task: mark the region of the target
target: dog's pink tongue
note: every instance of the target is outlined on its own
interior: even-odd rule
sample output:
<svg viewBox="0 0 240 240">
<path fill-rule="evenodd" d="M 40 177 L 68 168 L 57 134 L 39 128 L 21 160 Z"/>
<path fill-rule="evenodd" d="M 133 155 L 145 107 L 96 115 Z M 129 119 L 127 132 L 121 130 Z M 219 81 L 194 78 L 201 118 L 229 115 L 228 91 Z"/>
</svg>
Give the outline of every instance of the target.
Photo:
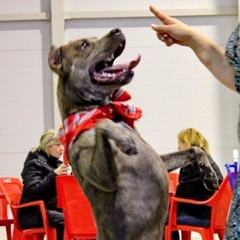
<svg viewBox="0 0 240 240">
<path fill-rule="evenodd" d="M 130 70 L 136 67 L 139 63 L 141 59 L 141 58 L 140 54 L 136 59 L 131 61 L 131 62 L 124 64 L 115 65 L 110 67 L 108 67 L 102 70 L 101 72 L 107 72 L 112 73 L 112 72 L 125 70 L 127 70 L 125 71 Z"/>
<path fill-rule="evenodd" d="M 138 58 L 132 61 L 128 64 L 128 69 L 132 69 L 136 67 L 139 63 L 141 59 L 141 56 L 140 55 L 137 57 Z"/>
</svg>

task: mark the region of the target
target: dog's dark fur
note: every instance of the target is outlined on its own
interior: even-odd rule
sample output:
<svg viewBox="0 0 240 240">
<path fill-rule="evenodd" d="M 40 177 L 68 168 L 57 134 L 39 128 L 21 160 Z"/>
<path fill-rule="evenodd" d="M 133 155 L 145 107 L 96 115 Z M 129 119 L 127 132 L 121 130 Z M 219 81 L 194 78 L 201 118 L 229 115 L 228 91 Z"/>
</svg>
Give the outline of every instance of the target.
<svg viewBox="0 0 240 240">
<path fill-rule="evenodd" d="M 159 157 L 152 147 L 142 139 L 138 132 L 119 120 L 115 122 L 109 119 L 102 119 L 95 127 L 80 134 L 71 147 L 70 152 L 70 158 L 73 171 L 82 186 L 92 205 L 98 227 L 98 240 L 153 240 L 162 239 L 163 230 L 168 208 L 168 172 L 191 162 L 200 166 L 206 174 L 204 176 L 206 184 L 213 181 L 217 184 L 216 176 L 212 170 L 205 154 L 201 149 L 195 148 L 180 152 L 173 153 Z M 114 29 L 100 39 L 83 39 L 71 42 L 59 48 L 52 47 L 49 54 L 49 64 L 52 70 L 59 75 L 59 79 L 57 92 L 58 102 L 62 120 L 66 119 L 70 114 L 95 108 L 109 103 L 112 92 L 131 81 L 134 74 L 132 70 L 138 63 L 140 59 L 135 60 L 128 64 L 119 66 L 111 67 L 115 58 L 119 56 L 124 49 L 125 38 L 120 29 Z M 109 73 L 103 76 L 103 72 Z"/>
</svg>

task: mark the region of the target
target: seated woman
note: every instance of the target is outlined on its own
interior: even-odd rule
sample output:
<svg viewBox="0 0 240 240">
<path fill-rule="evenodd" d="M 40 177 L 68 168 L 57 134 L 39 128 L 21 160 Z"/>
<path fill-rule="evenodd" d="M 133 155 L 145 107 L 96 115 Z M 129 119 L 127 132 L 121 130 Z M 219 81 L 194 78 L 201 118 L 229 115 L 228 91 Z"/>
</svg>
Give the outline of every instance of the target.
<svg viewBox="0 0 240 240">
<path fill-rule="evenodd" d="M 208 188 L 204 183 L 202 179 L 202 172 L 198 166 L 190 163 L 180 169 L 179 176 L 179 184 L 177 187 L 175 195 L 177 197 L 191 199 L 201 201 L 209 199 L 217 190 L 214 191 Z M 204 150 L 208 157 L 210 163 L 218 178 L 220 185 L 223 180 L 223 176 L 218 166 L 214 161 L 211 156 L 210 151 L 209 144 L 205 137 L 197 130 L 193 128 L 189 128 L 182 131 L 178 134 L 178 149 L 179 151 L 187 149 L 194 146 L 198 147 Z M 182 203 L 178 205 L 178 219 L 190 219 L 191 223 L 196 226 L 202 226 L 203 219 L 210 219 L 211 212 L 211 208 L 207 206 L 198 206 L 189 204 Z M 173 240 L 179 240 L 179 234 L 177 231 L 173 233 Z"/>
<path fill-rule="evenodd" d="M 57 229 L 57 240 L 63 240 L 64 226 L 64 216 L 62 210 L 57 207 L 56 175 L 66 175 L 69 169 L 59 159 L 63 151 L 63 147 L 59 140 L 57 133 L 52 128 L 42 134 L 39 147 L 32 149 L 28 154 L 21 174 L 24 186 L 21 200 L 21 204 L 43 199 L 47 210 L 50 226 Z M 19 218 L 20 224 L 23 229 L 42 227 L 43 223 L 39 207 L 23 208 L 19 213 Z"/>
</svg>

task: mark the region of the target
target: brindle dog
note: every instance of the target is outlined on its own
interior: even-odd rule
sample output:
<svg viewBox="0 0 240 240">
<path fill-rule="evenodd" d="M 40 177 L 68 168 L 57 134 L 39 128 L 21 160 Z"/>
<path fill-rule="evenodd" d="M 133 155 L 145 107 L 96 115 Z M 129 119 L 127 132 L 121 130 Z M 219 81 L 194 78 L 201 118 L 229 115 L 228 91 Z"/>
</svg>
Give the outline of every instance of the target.
<svg viewBox="0 0 240 240">
<path fill-rule="evenodd" d="M 216 176 L 209 163 L 205 153 L 200 149 L 194 148 L 184 151 L 159 156 L 151 146 L 143 140 L 133 126 L 129 126 L 119 114 L 113 117 L 114 107 L 110 107 L 111 119 L 108 119 L 108 113 L 104 113 L 106 117 L 101 116 L 99 121 L 90 119 L 85 127 L 83 125 L 81 133 L 74 134 L 74 130 L 68 130 L 67 123 L 74 122 L 76 126 L 80 122 L 86 122 L 89 116 L 96 110 L 112 104 L 111 99 L 113 92 L 130 83 L 134 74 L 132 69 L 139 63 L 140 57 L 126 64 L 113 66 L 114 60 L 123 52 L 125 45 L 125 38 L 120 29 L 114 29 L 100 39 L 95 38 L 76 40 L 58 48 L 52 46 L 49 55 L 49 64 L 51 69 L 59 75 L 57 94 L 60 113 L 65 125 L 65 131 L 70 131 L 70 135 L 66 135 L 70 143 L 68 147 L 70 160 L 74 174 L 82 186 L 92 205 L 98 228 L 98 240 L 157 240 L 162 238 L 168 207 L 168 172 L 189 163 L 196 164 L 203 169 L 206 186 L 218 187 Z"/>
</svg>

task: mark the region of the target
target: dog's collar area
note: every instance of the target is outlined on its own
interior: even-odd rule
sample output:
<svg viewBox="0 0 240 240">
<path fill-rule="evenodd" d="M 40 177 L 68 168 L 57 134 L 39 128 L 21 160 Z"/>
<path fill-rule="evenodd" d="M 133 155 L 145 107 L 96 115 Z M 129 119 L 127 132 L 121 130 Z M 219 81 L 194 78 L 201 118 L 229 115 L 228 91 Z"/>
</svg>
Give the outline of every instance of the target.
<svg viewBox="0 0 240 240">
<path fill-rule="evenodd" d="M 83 101 L 84 106 L 90 106 L 91 108 L 91 105 L 93 109 L 94 108 L 97 106 L 101 106 L 105 104 L 105 100 L 98 100 L 84 101 L 83 99 L 82 103 Z"/>
<path fill-rule="evenodd" d="M 142 115 L 142 111 L 138 108 L 132 105 L 122 103 L 121 101 L 125 101 L 132 97 L 125 91 L 120 89 L 113 93 L 112 98 L 113 102 L 107 105 L 101 106 L 88 111 L 84 111 L 72 114 L 66 119 L 65 119 L 63 127 L 59 130 L 59 134 L 60 140 L 64 146 L 65 149 L 64 154 L 64 161 L 69 162 L 69 155 L 68 153 L 73 143 L 77 137 L 79 135 L 83 132 L 92 128 L 101 120 L 107 118 L 113 120 L 117 119 L 123 121 L 132 128 L 134 127 L 134 122 L 139 119 Z"/>
</svg>

